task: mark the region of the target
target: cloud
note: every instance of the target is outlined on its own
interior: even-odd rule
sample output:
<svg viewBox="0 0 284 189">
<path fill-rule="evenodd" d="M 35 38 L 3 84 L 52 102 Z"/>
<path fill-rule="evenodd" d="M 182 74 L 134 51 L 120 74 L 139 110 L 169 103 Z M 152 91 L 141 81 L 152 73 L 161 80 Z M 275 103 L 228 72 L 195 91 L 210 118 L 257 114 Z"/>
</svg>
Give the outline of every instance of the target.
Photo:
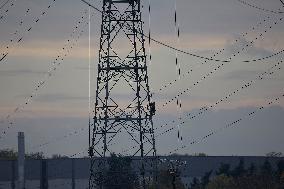
<svg viewBox="0 0 284 189">
<path fill-rule="evenodd" d="M 226 53 L 229 55 L 235 54 L 238 52 L 245 52 L 245 54 L 250 56 L 251 57 L 259 58 L 264 57 L 266 57 L 272 55 L 274 52 L 271 51 L 262 47 L 258 47 L 254 43 L 252 47 L 251 44 L 250 40 L 244 37 L 238 35 L 234 35 L 230 40 L 229 39 L 225 45 L 225 47 Z M 244 50 L 246 51 L 241 51 L 242 48 L 246 49 Z M 249 45 L 249 47 L 246 47 L 246 45 Z M 238 42 L 235 41 L 238 40 Z"/>
<path fill-rule="evenodd" d="M 232 71 L 224 74 L 224 75 L 221 76 L 221 79 L 232 80 L 248 80 L 248 81 L 252 79 L 252 76 L 256 76 L 263 72 L 262 70 L 235 70 L 237 71 Z"/>
<path fill-rule="evenodd" d="M 283 107 L 275 106 L 268 107 L 262 111 L 259 111 L 255 114 L 251 116 L 246 116 L 251 112 L 256 110 L 258 107 L 246 107 L 227 110 L 209 111 L 208 114 L 200 116 L 192 120 L 188 120 L 181 126 L 181 130 L 183 137 L 183 145 L 188 146 L 178 152 L 181 153 L 187 153 L 189 154 L 200 151 L 205 152 L 211 155 L 263 155 L 270 151 L 274 150 L 283 152 L 283 148 L 279 142 L 284 138 L 278 133 L 283 131 L 282 125 L 283 119 L 281 115 L 284 111 Z M 157 143 L 162 148 L 168 149 L 167 151 L 175 149 L 173 146 L 179 146 L 179 142 L 175 140 L 177 131 L 177 128 L 171 132 L 160 138 Z M 198 144 L 192 145 L 188 144 L 193 141 L 209 134 L 213 130 L 217 130 L 224 127 L 229 123 L 236 121 L 241 118 L 243 118 L 241 122 L 218 132 L 202 141 Z"/>
<path fill-rule="evenodd" d="M 199 144 L 189 145 L 192 140 L 200 138 L 206 135 L 211 131 L 225 126 L 226 124 L 246 116 L 250 111 L 254 111 L 257 107 L 246 107 L 229 110 L 224 110 L 210 111 L 207 115 L 203 115 L 196 119 L 186 121 L 180 128 L 183 139 L 183 145 L 188 147 L 177 152 L 191 154 L 195 152 L 203 152 L 212 155 L 263 155 L 271 151 L 279 151 L 284 152 L 283 145 L 284 139 L 282 136 L 283 131 L 282 124 L 284 122 L 283 118 L 284 108 L 277 106 L 273 106 L 265 109 L 252 116 L 245 119 L 240 123 L 219 132 L 203 141 Z M 88 126 L 88 116 L 76 117 L 47 117 L 35 116 L 32 118 L 24 117 L 16 119 L 16 125 L 10 129 L 6 137 L 1 139 L 0 148 L 4 148 L 16 146 L 17 131 L 24 131 L 26 134 L 27 151 L 36 150 L 42 150 L 48 155 L 56 153 L 71 154 L 87 146 Z M 180 142 L 177 138 L 177 126 L 169 122 L 177 118 L 167 114 L 159 114 L 161 121 L 154 121 L 155 135 L 156 135 L 157 149 L 159 154 L 164 154 L 180 146 Z M 31 147 L 51 141 L 51 143 L 39 149 L 33 149 Z M 168 129 L 176 126 L 176 128 L 169 132 L 160 136 L 159 134 Z M 123 145 L 118 143 L 113 149 L 120 150 Z M 77 134 L 73 134 L 65 138 L 62 137 L 75 131 L 79 131 Z M 168 126 L 159 127 L 165 123 L 170 123 Z M 57 138 L 61 138 L 61 140 L 54 140 Z M 114 141 L 120 140 L 115 138 Z"/>
<path fill-rule="evenodd" d="M 86 97 L 74 96 L 66 94 L 43 94 L 41 95 L 36 97 L 35 100 L 35 101 L 42 102 L 54 102 L 71 101 L 77 101 L 86 100 L 88 99 L 87 95 Z"/>
<path fill-rule="evenodd" d="M 89 52 L 87 41 L 88 39 L 84 36 L 78 43 L 73 46 L 73 43 L 69 43 L 65 42 L 68 40 L 55 40 L 57 41 L 49 40 L 32 40 L 28 42 L 25 43 L 24 47 L 17 48 L 16 46 L 10 48 L 11 56 L 18 57 L 35 57 L 46 58 L 55 57 L 59 55 L 62 57 L 66 53 L 68 57 L 73 58 L 84 59 L 88 58 L 88 50 Z M 92 46 L 92 50 L 96 49 L 95 50 L 95 52 L 99 52 L 98 51 L 97 47 Z M 91 58 L 93 59 L 96 54 L 92 53 Z M 70 48 L 72 45 L 73 47 L 72 49 Z"/>
<path fill-rule="evenodd" d="M 260 75 L 262 73 L 266 71 L 262 70 L 235 70 L 237 71 L 232 71 L 224 74 L 224 75 L 219 78 L 222 80 L 240 80 L 249 81 L 253 79 L 255 80 L 256 76 Z M 283 77 L 278 77 L 276 73 L 276 76 L 272 75 L 265 75 L 264 74 L 263 79 L 267 80 L 282 81 L 283 81 Z M 273 71 L 272 69 L 271 71 Z"/>
<path fill-rule="evenodd" d="M 41 75 L 46 74 L 46 72 L 33 70 L 25 69 L 21 69 L 15 70 L 17 69 L 13 70 L 12 69 L 8 70 L 0 70 L 0 77 L 13 77 L 21 75 L 27 75 L 32 74 Z"/>
</svg>

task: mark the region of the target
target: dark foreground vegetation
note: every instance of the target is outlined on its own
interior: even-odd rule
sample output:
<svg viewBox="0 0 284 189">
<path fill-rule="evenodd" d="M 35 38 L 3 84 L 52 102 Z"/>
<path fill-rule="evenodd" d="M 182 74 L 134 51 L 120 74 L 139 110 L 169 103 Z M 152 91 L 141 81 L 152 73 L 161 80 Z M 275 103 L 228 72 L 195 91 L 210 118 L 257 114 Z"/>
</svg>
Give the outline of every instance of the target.
<svg viewBox="0 0 284 189">
<path fill-rule="evenodd" d="M 208 172 L 201 178 L 194 178 L 190 185 L 185 185 L 183 184 L 180 177 L 180 171 L 178 170 L 173 174 L 172 170 L 165 168 L 158 171 L 158 180 L 157 184 L 159 189 L 284 189 L 284 160 L 279 161 L 274 168 L 267 159 L 260 167 L 253 164 L 249 166 L 245 166 L 245 162 L 241 159 L 236 167 L 232 167 L 228 164 L 221 164 L 216 173 L 212 170 Z M 113 153 L 108 160 L 109 169 L 104 172 L 103 179 L 100 180 L 104 186 L 105 189 L 138 189 L 141 183 L 139 170 L 135 170 L 131 167 L 132 163 L 132 159 L 128 157 L 119 156 Z M 11 160 L 17 160 L 17 153 L 12 150 L 0 150 L 0 159 Z M 45 158 L 41 152 L 36 153 L 26 154 L 26 159 L 41 159 Z M 152 181 L 146 181 L 147 188 L 151 189 L 155 188 Z M 55 154 L 50 158 L 67 158 L 67 157 Z M 270 155 L 267 157 L 276 157 L 278 156 Z"/>
<path fill-rule="evenodd" d="M 211 171 L 207 173 L 200 179 L 195 178 L 189 188 L 192 189 L 284 189 L 284 161 L 280 161 L 277 163 L 277 167 L 273 169 L 271 165 L 267 159 L 262 166 L 258 167 L 252 164 L 246 169 L 245 169 L 243 160 L 240 160 L 239 165 L 231 170 L 230 165 L 226 164 L 222 164 L 214 177 L 211 178 L 211 174 L 215 174 Z"/>
<path fill-rule="evenodd" d="M 158 178 L 158 188 L 163 189 L 284 189 L 284 161 L 279 161 L 274 169 L 267 159 L 261 166 L 257 167 L 253 164 L 246 168 L 245 167 L 245 162 L 241 159 L 237 167 L 231 168 L 229 164 L 222 164 L 216 172 L 210 171 L 206 173 L 203 177 L 199 179 L 195 178 L 189 186 L 184 185 L 181 180 L 180 174 L 172 174 L 171 170 L 165 169 L 159 171 Z M 131 168 L 131 159 L 117 156 L 113 154 L 109 161 L 110 167 L 106 174 L 107 174 L 105 182 L 105 188 L 110 189 L 118 189 L 122 188 L 129 189 L 137 189 L 139 184 L 138 173 L 135 173 Z M 153 183 L 147 183 L 149 188 L 154 188 Z"/>
</svg>

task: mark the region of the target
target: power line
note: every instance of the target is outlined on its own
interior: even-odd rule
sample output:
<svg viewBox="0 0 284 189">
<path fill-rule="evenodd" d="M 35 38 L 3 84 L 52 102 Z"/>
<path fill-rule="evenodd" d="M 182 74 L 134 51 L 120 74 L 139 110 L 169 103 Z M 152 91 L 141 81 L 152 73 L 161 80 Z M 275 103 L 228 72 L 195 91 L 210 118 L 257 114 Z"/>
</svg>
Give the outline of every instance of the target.
<svg viewBox="0 0 284 189">
<path fill-rule="evenodd" d="M 243 4 L 256 9 L 267 12 L 277 14 L 283 14 L 284 12 L 280 11 L 277 12 L 277 11 L 267 9 L 259 7 L 255 5 L 249 3 L 242 0 L 236 0 Z M 282 3 L 283 4 L 282 0 L 280 0 Z"/>
<path fill-rule="evenodd" d="M 146 38 L 156 43 L 166 47 L 173 50 L 181 53 L 184 54 L 194 57 L 210 61 L 220 62 L 227 63 L 232 61 L 230 60 L 224 60 L 211 58 L 199 55 L 190 52 L 184 51 L 186 50 L 178 49 L 178 48 L 167 44 L 151 37 L 146 35 L 147 34 L 142 33 L 138 31 L 137 32 Z M 84 0 L 80 0 L 83 2 L 93 8 L 97 11 L 102 13 L 102 11 L 93 5 Z M 260 58 L 261 60 L 270 58 L 284 52 L 284 50 L 282 50 L 270 56 L 265 57 L 261 58 Z M 254 62 L 258 60 L 260 59 L 252 59 L 254 60 L 244 60 L 241 62 Z M 281 21 L 284 19 L 282 18 L 278 19 Z M 274 22 L 277 24 L 278 24 L 278 22 Z M 267 32 L 265 29 L 265 33 Z M 271 25 L 270 27 L 272 27 Z"/>
<path fill-rule="evenodd" d="M 4 11 L 4 13 L 8 13 L 10 9 L 14 7 L 15 5 L 16 4 L 12 2 L 11 2 L 9 7 L 5 9 L 7 10 Z M 7 1 L 7 2 L 2 5 L 0 10 L 7 4 L 10 0 Z M 4 14 L 0 15 L 0 21 L 4 19 L 4 15 L 2 15 Z M 14 0 L 14 2 L 18 1 L 16 0 Z"/>
<path fill-rule="evenodd" d="M 219 62 L 230 62 L 227 60 L 222 60 L 214 59 L 206 57 L 199 55 L 197 55 L 193 53 L 187 52 L 183 50 L 178 49 L 175 47 L 171 46 L 167 44 L 157 40 L 151 37 L 146 35 L 143 33 L 139 31 L 135 31 L 144 37 L 159 44 L 164 46 L 168 48 L 184 54 L 186 54 L 197 58 L 209 60 Z M 80 0 L 89 6 L 93 8 L 97 11 L 101 13 L 103 12 L 98 8 L 88 2 L 84 0 Z M 131 27 L 130 25 L 129 27 Z"/>
<path fill-rule="evenodd" d="M 175 33 L 174 33 L 176 37 L 176 43 L 178 47 L 180 43 L 180 27 L 178 22 L 177 7 L 177 0 L 175 0 L 174 3 L 174 23 Z M 181 68 L 179 59 L 179 55 L 177 51 L 175 53 L 175 58 L 176 76 L 178 78 L 176 78 L 178 86 L 178 88 L 180 88 L 181 74 Z M 177 117 L 179 120 L 182 114 L 182 103 L 181 98 L 177 98 L 176 104 L 177 112 Z M 178 140 L 180 140 L 182 144 L 183 137 L 182 135 L 182 131 L 179 124 L 177 125 L 178 129 L 178 133 L 177 134 Z M 177 92 L 178 94 L 178 91 Z"/>
<path fill-rule="evenodd" d="M 250 31 L 254 31 L 261 25 L 268 21 L 269 18 L 270 20 L 270 16 L 267 16 L 266 18 L 262 20 L 258 23 L 256 24 L 258 25 L 254 26 L 248 31 L 241 34 L 239 34 L 243 37 L 247 36 Z M 165 89 L 176 83 L 178 80 L 176 79 L 174 80 L 173 80 L 169 82 L 165 85 L 163 85 L 157 90 L 160 92 Z M 182 74 L 181 78 L 183 78 L 192 73 L 194 70 L 192 67 L 190 70 L 186 71 Z M 225 48 L 222 49 L 217 52 L 218 53 L 213 54 L 210 58 L 216 57 L 216 56 L 221 54 L 221 53 L 225 51 Z M 206 60 L 200 64 L 198 64 L 193 68 L 197 68 L 199 66 L 203 65 L 208 62 L 210 62 Z M 241 40 L 237 39 L 236 38 L 235 43 L 240 42 L 240 41 Z M 153 94 L 155 94 L 154 92 Z"/>
<path fill-rule="evenodd" d="M 179 49 L 175 47 L 174 47 L 162 42 L 145 35 L 146 34 L 140 34 L 143 35 L 147 38 L 151 38 L 150 39 L 158 44 L 159 44 L 168 48 L 179 52 L 184 54 L 199 58 L 204 59 L 208 61 L 224 62 L 225 63 L 231 62 L 231 59 L 227 60 L 225 60 L 210 58 L 193 54 L 184 50 Z M 255 61 L 267 59 L 277 55 L 284 52 L 284 50 L 282 50 L 272 55 L 257 59 L 248 60 L 244 60 L 241 62 L 255 62 Z M 279 22 L 274 22 L 274 25 L 277 25 L 278 23 Z M 284 18 L 280 18 L 279 21 L 282 21 L 283 19 Z M 270 30 L 272 27 L 273 26 L 269 26 Z M 268 30 L 263 31 L 266 33 L 267 31 Z M 238 53 L 240 53 L 239 51 Z"/>
<path fill-rule="evenodd" d="M 199 112 L 194 115 L 193 115 L 190 113 L 186 115 L 185 116 L 185 117 L 189 117 L 189 120 L 195 119 L 196 118 L 202 115 L 208 111 L 211 110 L 216 107 L 221 103 L 227 101 L 233 96 L 234 96 L 240 92 L 241 91 L 250 87 L 259 80 L 263 80 L 264 79 L 264 75 L 271 75 L 275 73 L 277 71 L 281 69 L 281 67 L 278 67 L 279 65 L 283 63 L 283 61 L 280 61 L 268 69 L 266 70 L 268 71 L 263 72 L 256 77 L 255 79 L 248 82 L 247 82 L 237 89 L 232 92 L 231 92 L 226 96 L 221 98 L 214 103 L 213 103 L 210 105 L 204 105 L 203 108 L 200 109 Z M 169 129 L 158 135 L 162 135 L 176 128 L 175 127 L 175 126 L 174 126 Z M 184 124 L 188 122 L 188 121 L 184 121 L 178 120 L 181 121 L 180 124 Z M 174 119 L 171 123 L 173 123 L 172 124 L 176 122 Z M 276 69 L 275 71 L 271 71 L 272 69 Z M 162 127 L 169 125 L 167 124 Z"/>
<path fill-rule="evenodd" d="M 250 86 L 251 84 L 247 84 L 247 85 L 245 85 L 246 87 Z M 233 93 L 235 96 L 236 92 Z M 194 119 L 196 116 L 193 117 Z M 229 97 L 232 95 L 229 95 Z M 238 91 L 237 92 L 238 92 Z M 227 98 L 228 98 L 228 97 Z M 219 103 L 218 103 L 219 104 Z M 205 110 L 205 109 L 204 110 Z M 202 114 L 202 113 L 201 113 Z M 174 122 L 173 123 L 174 123 Z"/>
<path fill-rule="evenodd" d="M 23 41 L 24 37 L 29 33 L 31 32 L 33 28 L 42 18 L 43 17 L 47 14 L 50 8 L 55 4 L 56 0 L 52 0 L 52 1 L 49 6 L 48 6 L 46 10 L 43 10 L 40 15 L 39 17 L 38 15 L 38 17 L 34 19 L 33 23 L 27 27 L 26 28 L 24 33 L 15 40 L 16 44 L 18 44 Z M 10 50 L 9 46 L 10 45 L 6 46 L 6 51 L 2 52 L 3 57 L 1 57 L 1 61 L 0 62 L 4 60 L 4 58 L 7 58 L 8 53 L 9 55 Z M 11 41 L 10 39 L 10 42 L 13 42 L 13 40 Z"/>
<path fill-rule="evenodd" d="M 100 9 L 91 4 L 84 0 L 80 0 L 83 2 L 97 11 L 101 13 L 103 13 Z"/>
<path fill-rule="evenodd" d="M 239 92 L 247 88 L 252 86 L 256 81 L 265 79 L 264 78 L 264 75 L 271 75 L 275 73 L 282 68 L 279 67 L 283 62 L 284 61 L 279 61 L 279 62 L 275 64 L 271 67 L 265 71 L 259 74 L 255 79 L 248 82 L 247 82 L 237 89 L 232 92 L 231 92 L 226 96 L 222 98 L 221 98 L 211 105 L 203 105 L 203 109 L 202 107 L 197 114 L 193 115 L 189 113 L 190 114 L 185 115 L 185 117 L 189 117 L 190 120 L 197 118 L 199 116 L 203 115 L 209 110 L 211 110 L 217 106 L 222 102 L 228 101 L 231 97 L 238 94 L 238 92 Z M 160 126 L 160 127 L 154 129 L 156 130 L 160 128 L 163 128 L 169 125 L 170 124 L 176 124 L 178 121 L 180 125 L 183 125 L 188 122 L 187 121 L 183 121 L 180 119 L 176 120 L 173 120 L 167 123 Z M 156 137 L 163 135 L 172 131 L 176 128 L 176 125 L 157 135 Z M 128 150 L 133 149 L 137 146 L 132 146 L 127 150 L 123 151 L 125 152 L 130 151 Z M 277 69 L 274 71 L 270 71 L 274 69 Z"/>
<path fill-rule="evenodd" d="M 168 100 L 161 106 L 164 107 L 178 98 L 183 95 L 187 93 L 190 93 L 192 88 L 195 87 L 196 87 L 202 82 L 207 79 L 212 75 L 218 71 L 226 65 L 228 65 L 224 63 L 221 63 L 212 70 L 206 74 L 197 81 L 192 85 L 184 90 L 179 92 L 180 93 L 169 100 Z M 246 47 L 244 47 L 240 50 L 233 54 L 229 59 L 230 59 L 230 63 L 232 62 L 232 58 L 236 57 L 238 55 L 243 51 L 245 50 L 245 48 L 250 46 L 250 45 L 252 46 L 255 42 L 257 40 L 263 36 L 263 33 L 260 33 L 259 35 L 252 40 L 247 44 L 245 45 Z M 270 25 L 269 28 L 264 31 L 264 33 L 267 33 L 268 29 L 272 29 L 273 26 L 278 24 L 278 22 L 274 22 L 273 25 Z M 278 55 L 280 53 L 278 52 L 274 54 L 267 57 L 271 57 L 276 54 Z M 284 50 L 280 51 L 283 52 L 284 52 Z M 253 61 L 251 62 L 255 62 L 257 61 Z M 247 61 L 246 63 L 248 63 Z"/>
<path fill-rule="evenodd" d="M 229 123 L 227 124 L 223 127 L 221 127 L 212 131 L 208 134 L 207 135 L 200 138 L 196 140 L 194 140 L 186 145 L 182 146 L 181 148 L 177 148 L 169 153 L 169 155 L 175 153 L 179 150 L 184 149 L 191 145 L 199 143 L 214 135 L 215 135 L 220 132 L 228 128 L 232 128 L 233 127 L 240 123 L 246 119 L 251 117 L 255 115 L 257 113 L 265 109 L 265 106 L 262 106 L 256 109 L 256 110 L 249 113 L 245 116 Z M 266 104 L 269 106 L 273 104 L 273 103 L 277 103 L 280 99 L 282 97 L 283 99 L 284 95 L 283 93 L 281 96 L 270 101 Z"/>
<path fill-rule="evenodd" d="M 67 138 L 72 136 L 78 134 L 86 129 L 86 126 L 82 127 L 81 129 L 73 131 L 68 134 L 61 136 L 51 140 L 38 145 L 36 145 L 32 147 L 33 149 L 36 148 L 41 148 L 57 142 L 64 140 Z M 120 130 L 112 136 L 111 139 L 108 143 L 111 146 L 110 142 L 112 142 L 112 139 L 114 139 L 118 133 L 122 132 Z M 123 112 L 126 110 L 122 110 L 120 117 L 121 116 L 125 114 L 127 113 Z M 90 125 L 93 126 L 93 124 Z"/>
<path fill-rule="evenodd" d="M 272 69 L 277 68 L 276 70 L 280 70 L 280 66 L 278 69 L 277 67 L 281 64 L 283 63 L 283 61 L 279 61 L 279 62 L 275 64 L 271 67 L 265 71 L 257 75 L 255 79 L 248 82 L 247 82 L 237 89 L 232 92 L 231 92 L 226 96 L 221 98 L 211 105 L 204 105 L 199 111 L 196 115 L 188 114 L 184 117 L 189 117 L 190 120 L 194 119 L 201 115 L 204 115 L 208 110 L 212 110 L 212 108 L 214 108 L 222 102 L 228 101 L 232 96 L 236 95 L 241 91 L 247 88 L 252 86 L 257 81 L 262 80 L 264 79 L 264 75 L 271 75 L 275 73 L 275 71 L 271 71 Z M 39 145 L 34 146 L 33 148 L 40 148 L 59 141 L 63 140 L 85 130 L 87 128 L 83 126 L 80 130 L 76 130 L 68 134 L 61 137 L 56 138 L 48 142 L 43 143 Z M 155 137 L 158 137 L 167 133 L 171 131 L 177 127 L 174 126 L 159 134 Z M 169 123 L 166 124 L 162 125 L 158 128 L 155 128 L 155 130 L 166 127 Z M 173 119 L 170 123 L 175 125 L 176 121 L 174 120 Z M 188 121 L 184 121 L 179 123 L 179 124 L 183 125 Z M 117 133 L 111 137 L 113 140 L 114 138 Z M 122 152 L 124 153 L 130 150 L 128 149 Z M 177 120 L 181 122 L 181 118 Z M 134 148 L 137 146 L 134 146 L 130 148 Z M 109 144 L 111 146 L 115 144 Z M 110 140 L 109 143 L 111 142 Z"/>
<path fill-rule="evenodd" d="M 50 144 L 55 143 L 59 141 L 65 140 L 65 139 L 74 135 L 79 134 L 79 132 L 81 132 L 85 130 L 86 130 L 86 126 L 82 127 L 81 129 L 73 131 L 69 133 L 64 135 L 65 136 L 61 136 L 47 142 L 37 145 L 33 146 L 32 149 L 39 148 L 41 148 Z M 93 124 L 90 125 L 93 126 Z"/>
<path fill-rule="evenodd" d="M 157 40 L 151 37 L 144 34 L 140 33 L 142 35 L 146 38 L 147 38 L 155 42 L 156 43 L 166 47 L 175 51 L 179 52 L 183 54 L 189 55 L 194 57 L 207 60 L 211 61 L 220 62 L 230 62 L 230 60 L 225 60 L 210 58 L 203 56 L 191 53 L 184 50 L 179 49 L 175 47 L 169 45 L 163 42 Z"/>
<path fill-rule="evenodd" d="M 36 97 L 39 90 L 40 89 L 45 85 L 50 77 L 53 76 L 58 67 L 62 64 L 64 60 L 73 48 L 83 34 L 84 30 L 79 30 L 79 26 L 82 25 L 84 19 L 87 16 L 83 15 L 77 23 L 76 21 L 76 25 L 73 30 L 66 42 L 67 42 L 62 49 L 63 53 L 62 55 L 58 55 L 52 62 L 52 64 L 48 72 L 47 72 L 42 80 L 38 82 L 31 95 L 27 98 L 23 104 L 24 105 L 20 105 L 14 109 L 12 113 L 11 113 L 5 117 L 5 121 L 9 124 L 5 131 L 4 129 L 2 132 L 2 137 L 0 134 L 0 139 L 5 135 L 8 129 L 9 129 L 15 124 L 11 119 L 13 115 L 23 110 L 26 106 L 30 104 L 35 97 Z M 78 32 L 77 36 L 74 36 L 76 32 Z M 86 11 L 83 13 L 86 14 Z"/>
<path fill-rule="evenodd" d="M 4 4 L 0 6 L 0 11 L 7 3 L 11 0 L 7 0 Z"/>
<path fill-rule="evenodd" d="M 248 82 L 243 85 L 238 89 L 235 90 L 225 97 L 221 98 L 211 105 L 204 105 L 204 108 L 202 108 L 201 107 L 200 112 L 193 116 L 190 114 L 186 115 L 187 118 L 188 116 L 190 120 L 196 118 L 198 118 L 196 117 L 202 115 L 207 111 L 215 107 L 222 102 L 229 100 L 229 98 L 236 94 L 242 90 L 251 86 L 258 80 L 263 80 L 265 74 L 270 75 L 274 74 L 276 72 L 274 71 L 270 71 L 274 68 L 278 68 L 276 69 L 279 70 L 281 69 L 276 67 L 283 63 L 283 61 L 280 61 L 268 69 L 267 70 L 267 71 L 260 73 L 255 79 Z M 62 137 L 57 138 L 49 142 L 44 143 L 34 147 L 42 147 L 50 144 L 51 143 L 59 141 L 67 138 L 75 134 L 77 134 L 85 129 L 85 127 L 79 131 L 75 131 L 66 135 Z M 156 137 L 158 137 L 167 133 L 171 131 L 177 127 L 173 127 L 157 135 Z M 124 153 L 130 150 L 131 149 L 133 149 L 137 146 L 133 146 L 129 149 L 122 152 Z M 169 124 L 167 124 L 165 125 L 160 126 L 160 128 L 163 128 Z M 177 122 L 174 120 L 169 123 L 171 123 L 173 124 Z M 187 122 L 185 121 L 181 122 L 180 123 L 180 124 L 184 124 Z M 111 137 L 113 138 L 112 139 L 116 136 L 115 135 Z M 113 145 L 115 144 L 110 144 L 110 146 Z M 154 129 L 157 130 L 158 128 Z M 180 118 L 179 121 L 181 120 Z"/>
<path fill-rule="evenodd" d="M 0 63 L 9 53 L 7 52 L 12 44 L 18 40 L 17 38 L 21 38 L 19 37 L 20 35 L 20 31 L 22 27 L 23 29 L 24 25 L 24 19 L 19 19 L 18 25 L 15 31 L 11 33 L 10 32 L 11 37 L 8 41 L 8 44 L 4 45 L 3 49 L 6 49 L 6 53 L 4 52 L 3 51 L 2 56 L 7 55 L 4 57 L 0 60 Z M 28 16 L 28 15 L 31 11 L 30 12 L 30 8 L 27 8 L 27 10 L 25 12 L 24 18 Z"/>
</svg>

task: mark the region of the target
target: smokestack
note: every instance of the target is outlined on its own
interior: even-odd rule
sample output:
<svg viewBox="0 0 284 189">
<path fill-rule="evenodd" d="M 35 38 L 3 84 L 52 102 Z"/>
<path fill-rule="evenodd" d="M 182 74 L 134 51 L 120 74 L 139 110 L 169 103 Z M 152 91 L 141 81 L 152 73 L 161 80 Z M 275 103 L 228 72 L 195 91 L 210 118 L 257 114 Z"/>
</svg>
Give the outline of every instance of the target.
<svg viewBox="0 0 284 189">
<path fill-rule="evenodd" d="M 24 132 L 18 132 L 18 189 L 25 189 L 25 147 Z"/>
</svg>

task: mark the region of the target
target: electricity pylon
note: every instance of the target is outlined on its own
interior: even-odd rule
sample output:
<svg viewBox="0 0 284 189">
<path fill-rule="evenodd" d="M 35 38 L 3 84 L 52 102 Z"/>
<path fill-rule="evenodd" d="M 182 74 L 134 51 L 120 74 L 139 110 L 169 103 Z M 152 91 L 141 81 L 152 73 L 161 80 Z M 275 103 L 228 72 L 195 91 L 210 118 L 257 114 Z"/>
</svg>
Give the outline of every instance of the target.
<svg viewBox="0 0 284 189">
<path fill-rule="evenodd" d="M 138 147 L 128 150 L 127 156 L 138 158 L 141 188 L 145 189 L 148 185 L 148 179 L 155 183 L 157 172 L 157 165 L 155 141 L 154 131 L 152 118 L 155 113 L 155 103 L 151 101 L 146 55 L 144 45 L 145 41 L 143 33 L 143 26 L 140 0 L 103 0 L 102 18 L 97 82 L 94 123 L 90 130 L 90 142 L 89 155 L 91 158 L 89 189 L 100 188 L 104 188 L 104 184 L 108 178 L 106 178 L 106 171 L 108 167 L 107 158 L 113 152 L 112 148 L 116 149 L 120 147 L 126 148 L 134 144 Z M 119 138 L 121 139 L 119 144 L 112 145 L 112 142 L 116 142 Z"/>
</svg>

